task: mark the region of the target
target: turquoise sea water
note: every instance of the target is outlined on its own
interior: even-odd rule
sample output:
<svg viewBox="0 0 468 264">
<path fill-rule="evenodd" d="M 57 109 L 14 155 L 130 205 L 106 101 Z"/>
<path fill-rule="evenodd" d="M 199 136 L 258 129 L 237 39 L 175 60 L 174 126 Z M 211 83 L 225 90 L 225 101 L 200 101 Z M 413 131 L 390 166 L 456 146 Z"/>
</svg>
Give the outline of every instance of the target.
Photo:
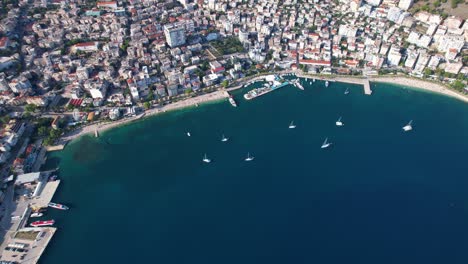
<svg viewBox="0 0 468 264">
<path fill-rule="evenodd" d="M 275 263 L 354 263 L 358 264 L 429 263 L 468 263 L 468 105 L 450 98 L 384 84 L 373 85 L 373 96 L 364 96 L 362 87 L 332 82 L 328 88 L 318 81 L 304 91 L 289 86 L 250 101 L 241 98 L 245 90 L 234 93 L 240 106 L 234 109 L 226 101 L 164 114 L 106 132 L 98 138 L 84 137 L 49 157 L 49 168 L 60 164 L 60 177 L 63 181 L 54 199 L 71 207 L 67 212 L 49 210 L 47 218 L 54 218 L 59 229 L 40 262 L 49 264 L 102 263 Z M 335 145 L 325 151 L 319 148 L 326 136 Z M 412 118 L 414 130 L 404 134 L 401 128 Z M 250 163 L 243 161 L 249 151 L 256 159 Z M 201 161 L 206 152 L 213 162 L 207 165 Z M 336 127 L 335 122 L 341 115 L 345 127 Z M 225 143 L 220 141 L 222 133 L 231 139 Z M 293 119 L 297 129 L 287 129 Z M 350 87 L 350 95 L 343 94 L 346 87 Z"/>
</svg>

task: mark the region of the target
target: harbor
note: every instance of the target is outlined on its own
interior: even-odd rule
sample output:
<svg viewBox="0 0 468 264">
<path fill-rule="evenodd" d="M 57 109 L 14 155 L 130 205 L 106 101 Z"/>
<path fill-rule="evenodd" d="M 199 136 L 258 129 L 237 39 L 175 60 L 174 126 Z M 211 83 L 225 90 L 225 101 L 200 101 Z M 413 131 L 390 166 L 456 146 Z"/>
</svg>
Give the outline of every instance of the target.
<svg viewBox="0 0 468 264">
<path fill-rule="evenodd" d="M 1 223 L 2 229 L 6 231 L 4 235 L 5 238 L 0 247 L 3 253 L 0 259 L 2 261 L 9 261 L 12 263 L 37 263 L 45 249 L 55 233 L 56 228 L 52 227 L 42 227 L 43 225 L 37 224 L 37 227 L 27 227 L 31 217 L 39 217 L 43 216 L 43 212 L 53 205 L 60 209 L 62 205 L 51 203 L 53 197 L 60 183 L 55 174 L 58 170 L 51 170 L 49 171 L 29 173 L 18 175 L 15 180 L 12 176 L 9 179 L 14 189 L 9 189 L 10 194 L 4 201 L 6 207 L 2 209 L 5 213 Z M 46 222 L 48 221 L 39 221 L 36 223 Z M 30 226 L 35 226 L 34 221 Z M 53 223 L 55 221 L 49 220 Z"/>
<path fill-rule="evenodd" d="M 282 78 L 277 75 L 267 75 L 266 77 L 265 75 L 263 87 L 253 89 L 245 94 L 244 93 L 244 97 L 246 100 L 250 100 L 281 88 L 286 86 L 290 84 L 289 82 Z"/>
</svg>

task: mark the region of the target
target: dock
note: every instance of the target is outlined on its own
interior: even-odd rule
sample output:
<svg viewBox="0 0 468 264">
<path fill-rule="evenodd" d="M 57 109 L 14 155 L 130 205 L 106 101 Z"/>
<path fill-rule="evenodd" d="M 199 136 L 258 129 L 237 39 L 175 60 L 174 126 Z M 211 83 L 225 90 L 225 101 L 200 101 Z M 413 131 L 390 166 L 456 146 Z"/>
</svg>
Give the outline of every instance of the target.
<svg viewBox="0 0 468 264">
<path fill-rule="evenodd" d="M 372 93 L 372 91 L 370 87 L 370 83 L 368 79 L 366 79 L 366 81 L 365 79 L 363 83 L 364 89 L 364 93 L 367 95 L 371 95 Z"/>
<path fill-rule="evenodd" d="M 33 264 L 38 262 L 41 256 L 51 240 L 55 233 L 56 228 L 52 227 L 42 227 L 36 228 L 31 227 L 25 228 L 11 234 L 7 239 L 2 247 L 2 253 L 1 260 L 10 263 L 29 263 Z"/>
<path fill-rule="evenodd" d="M 47 208 L 53 197 L 60 183 L 60 180 L 54 180 L 56 181 L 44 182 L 44 186 L 41 190 L 37 191 L 39 192 L 37 197 L 32 200 L 30 204 L 31 208 L 36 209 L 43 208 Z M 42 187 L 37 187 L 40 188 Z"/>
</svg>

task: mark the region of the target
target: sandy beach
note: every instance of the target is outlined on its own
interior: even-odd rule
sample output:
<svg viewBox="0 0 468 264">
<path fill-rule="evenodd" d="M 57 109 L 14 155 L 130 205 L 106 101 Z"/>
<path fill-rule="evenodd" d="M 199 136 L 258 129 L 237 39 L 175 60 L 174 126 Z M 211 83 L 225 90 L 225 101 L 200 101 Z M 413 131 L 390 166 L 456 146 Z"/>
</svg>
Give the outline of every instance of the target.
<svg viewBox="0 0 468 264">
<path fill-rule="evenodd" d="M 428 91 L 445 95 L 456 98 L 465 102 L 468 102 L 468 96 L 462 94 L 452 90 L 440 84 L 432 82 L 414 78 L 398 77 L 378 77 L 368 79 L 372 82 L 376 82 L 396 84 L 398 85 L 405 86 L 408 88 L 413 88 L 420 89 Z"/>
<path fill-rule="evenodd" d="M 468 96 L 462 94 L 450 89 L 445 86 L 441 84 L 437 83 L 416 78 L 412 78 L 403 76 L 384 76 L 380 77 L 371 77 L 367 79 L 371 82 L 396 84 L 402 86 L 406 86 L 405 88 L 415 89 L 419 89 L 440 94 L 452 97 L 463 101 L 468 103 Z M 307 78 L 316 78 L 322 80 L 331 80 L 345 83 L 358 84 L 362 85 L 366 79 L 359 77 L 333 76 L 317 76 L 302 74 L 297 73 L 297 76 Z"/>
<path fill-rule="evenodd" d="M 169 111 L 183 108 L 193 106 L 200 104 L 224 99 L 228 97 L 227 93 L 223 91 L 218 91 L 187 99 L 166 105 L 162 107 L 156 107 L 145 111 L 144 113 L 134 117 L 126 118 L 111 122 L 98 123 L 85 126 L 70 132 L 65 135 L 61 138 L 61 144 L 65 144 L 83 135 L 88 134 L 93 134 L 96 130 L 100 133 L 106 130 L 141 119 L 144 116 L 149 116 Z"/>
</svg>

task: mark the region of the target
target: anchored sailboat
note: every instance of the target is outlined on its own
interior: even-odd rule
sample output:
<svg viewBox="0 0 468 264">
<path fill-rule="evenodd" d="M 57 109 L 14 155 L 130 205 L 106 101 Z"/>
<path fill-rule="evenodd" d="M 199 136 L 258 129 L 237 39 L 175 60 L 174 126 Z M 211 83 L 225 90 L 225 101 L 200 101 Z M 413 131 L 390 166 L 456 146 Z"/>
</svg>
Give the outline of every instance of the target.
<svg viewBox="0 0 468 264">
<path fill-rule="evenodd" d="M 328 138 L 326 138 L 321 147 L 323 149 L 327 148 L 333 143 L 328 142 Z"/>
<path fill-rule="evenodd" d="M 293 122 L 292 120 L 289 126 L 289 129 L 293 129 L 297 127 L 296 126 Z"/>
<path fill-rule="evenodd" d="M 245 161 L 251 161 L 255 158 L 249 154 L 251 153 L 248 153 L 246 159 L 245 157 Z"/>
<path fill-rule="evenodd" d="M 345 95 L 348 94 L 349 94 L 349 88 L 347 88 L 344 93 Z"/>
<path fill-rule="evenodd" d="M 402 128 L 405 132 L 413 130 L 412 129 L 412 119 L 407 125 Z"/>
<path fill-rule="evenodd" d="M 228 141 L 229 139 L 230 138 L 226 138 L 223 133 L 221 141 L 224 142 Z"/>
<path fill-rule="evenodd" d="M 208 158 L 206 154 L 205 153 L 203 160 L 202 161 L 206 163 L 210 163 L 211 161 L 212 160 Z"/>
<path fill-rule="evenodd" d="M 344 123 L 341 121 L 342 117 L 340 117 L 336 122 L 336 126 L 344 126 Z"/>
</svg>

